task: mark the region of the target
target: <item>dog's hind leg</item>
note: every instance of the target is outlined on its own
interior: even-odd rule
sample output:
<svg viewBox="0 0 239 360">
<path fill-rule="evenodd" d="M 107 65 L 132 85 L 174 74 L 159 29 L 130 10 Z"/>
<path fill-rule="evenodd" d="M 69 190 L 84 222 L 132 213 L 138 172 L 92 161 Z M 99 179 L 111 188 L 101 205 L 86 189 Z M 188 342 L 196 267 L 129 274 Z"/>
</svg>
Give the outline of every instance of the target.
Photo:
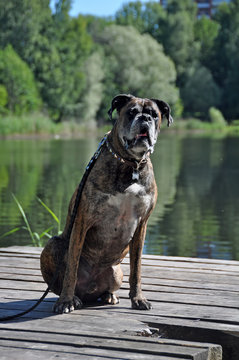
<svg viewBox="0 0 239 360">
<path fill-rule="evenodd" d="M 107 268 L 101 275 L 100 274 L 98 281 L 100 282 L 101 286 L 100 291 L 101 289 L 101 293 L 98 298 L 102 303 L 115 305 L 115 304 L 119 303 L 119 297 L 114 294 L 114 292 L 118 290 L 122 284 L 123 278 L 123 273 L 121 269 L 120 264 Z M 102 288 L 105 287 L 105 289 Z"/>
<path fill-rule="evenodd" d="M 54 293 L 58 295 L 61 293 L 64 276 L 65 270 L 65 259 L 67 252 L 65 245 L 65 240 L 59 236 L 55 236 L 48 240 L 48 241 L 40 256 L 40 262 L 42 275 L 46 283 L 50 285 L 55 275 L 56 279 L 53 285 L 52 283 L 51 289 Z M 58 272 L 58 274 L 55 273 Z"/>
<path fill-rule="evenodd" d="M 115 293 L 106 292 L 100 296 L 99 301 L 103 303 L 104 304 L 109 304 L 114 305 L 119 303 L 119 297 L 114 294 Z"/>
<path fill-rule="evenodd" d="M 110 278 L 109 279 L 109 290 L 102 294 L 101 297 L 102 302 L 114 305 L 118 303 L 119 303 L 119 297 L 114 294 L 114 292 L 120 288 L 122 284 L 123 280 L 123 273 L 120 264 L 117 265 L 112 267 L 112 271 L 113 271 Z"/>
<path fill-rule="evenodd" d="M 123 273 L 121 269 L 120 264 L 108 267 L 102 271 L 99 271 L 98 275 L 92 277 L 88 284 L 87 290 L 82 298 L 84 303 L 99 301 L 100 303 L 107 304 L 115 304 L 119 303 L 119 297 L 114 294 L 120 287 L 122 283 L 123 279 Z M 80 289 L 76 287 L 77 290 L 80 291 Z"/>
</svg>

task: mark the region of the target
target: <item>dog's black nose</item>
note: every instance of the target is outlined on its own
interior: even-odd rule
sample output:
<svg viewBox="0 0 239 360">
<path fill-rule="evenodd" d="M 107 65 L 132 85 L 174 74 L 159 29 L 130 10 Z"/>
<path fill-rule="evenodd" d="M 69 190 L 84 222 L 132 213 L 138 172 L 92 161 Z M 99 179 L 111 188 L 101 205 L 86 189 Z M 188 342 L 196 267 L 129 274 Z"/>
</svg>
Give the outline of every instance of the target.
<svg viewBox="0 0 239 360">
<path fill-rule="evenodd" d="M 150 122 L 152 119 L 150 115 L 148 114 L 142 114 L 140 117 L 140 119 L 141 121 Z"/>
</svg>

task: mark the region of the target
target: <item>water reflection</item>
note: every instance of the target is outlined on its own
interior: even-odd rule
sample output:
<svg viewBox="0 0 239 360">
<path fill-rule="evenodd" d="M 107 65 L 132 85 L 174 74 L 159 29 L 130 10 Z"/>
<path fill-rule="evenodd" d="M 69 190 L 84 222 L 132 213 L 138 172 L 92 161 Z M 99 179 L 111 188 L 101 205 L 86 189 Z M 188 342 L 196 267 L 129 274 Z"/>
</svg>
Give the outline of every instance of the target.
<svg viewBox="0 0 239 360">
<path fill-rule="evenodd" d="M 238 138 L 215 139 L 207 137 L 181 137 L 175 134 L 169 136 L 163 132 L 152 157 L 158 186 L 158 200 L 155 210 L 150 219 L 144 252 L 151 254 L 158 254 L 233 259 L 239 259 L 239 168 L 238 157 L 239 153 Z M 14 227 L 23 225 L 23 221 L 11 194 L 15 194 L 26 212 L 33 230 L 40 233 L 54 223 L 52 218 L 37 201 L 35 197 L 40 197 L 64 222 L 69 200 L 84 171 L 85 167 L 95 150 L 99 139 L 87 139 L 83 140 L 8 140 L 0 142 L 0 235 Z M 27 245 L 31 243 L 29 237 L 23 230 L 6 238 L 0 240 L 0 246 L 19 245 Z M 56 226 L 54 232 L 58 231 Z"/>
</svg>

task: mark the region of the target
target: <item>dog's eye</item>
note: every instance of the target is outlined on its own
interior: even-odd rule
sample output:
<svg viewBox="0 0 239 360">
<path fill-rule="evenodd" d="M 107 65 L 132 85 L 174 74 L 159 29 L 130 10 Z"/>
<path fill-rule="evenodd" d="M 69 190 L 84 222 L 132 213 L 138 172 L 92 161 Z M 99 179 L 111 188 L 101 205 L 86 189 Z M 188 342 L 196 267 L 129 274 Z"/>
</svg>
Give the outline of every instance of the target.
<svg viewBox="0 0 239 360">
<path fill-rule="evenodd" d="M 128 113 L 129 118 L 132 119 L 138 114 L 138 110 L 136 109 L 130 109 Z"/>
<path fill-rule="evenodd" d="M 158 115 L 156 111 L 152 110 L 151 116 L 154 118 L 158 118 Z"/>
<path fill-rule="evenodd" d="M 152 109 L 148 108 L 147 107 L 144 111 L 144 113 L 148 114 L 152 117 L 156 119 L 157 117 L 158 119 L 158 115 L 156 111 Z"/>
</svg>

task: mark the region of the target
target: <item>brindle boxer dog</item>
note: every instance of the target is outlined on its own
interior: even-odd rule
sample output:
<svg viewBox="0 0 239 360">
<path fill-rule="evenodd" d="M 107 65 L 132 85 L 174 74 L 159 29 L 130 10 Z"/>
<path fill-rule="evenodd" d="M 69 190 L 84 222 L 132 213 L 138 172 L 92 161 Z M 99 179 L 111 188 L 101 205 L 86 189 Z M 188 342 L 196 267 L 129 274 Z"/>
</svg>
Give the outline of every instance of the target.
<svg viewBox="0 0 239 360">
<path fill-rule="evenodd" d="M 169 126 L 173 120 L 170 114 L 169 105 L 163 101 L 155 99 L 143 99 L 129 95 L 121 94 L 114 98 L 109 112 L 110 118 L 115 108 L 118 113 L 118 117 L 87 180 L 81 197 L 76 217 L 69 242 L 66 238 L 67 231 L 76 196 L 76 190 L 71 200 L 65 228 L 61 236 L 51 238 L 41 254 L 41 270 L 44 279 L 49 285 L 57 268 L 58 276 L 51 290 L 60 296 L 54 306 L 54 311 L 58 313 L 66 313 L 82 307 L 83 303 L 100 300 L 104 303 L 115 304 L 120 301 L 114 293 L 122 284 L 123 274 L 119 264 L 130 250 L 130 275 L 129 279 L 130 289 L 129 295 L 134 309 L 150 309 L 151 305 L 142 294 L 141 287 L 141 257 L 148 219 L 156 203 L 157 191 L 152 165 L 149 156 L 153 151 L 159 132 L 162 118 L 166 116 Z M 59 270 L 59 262 L 63 263 Z"/>
</svg>

